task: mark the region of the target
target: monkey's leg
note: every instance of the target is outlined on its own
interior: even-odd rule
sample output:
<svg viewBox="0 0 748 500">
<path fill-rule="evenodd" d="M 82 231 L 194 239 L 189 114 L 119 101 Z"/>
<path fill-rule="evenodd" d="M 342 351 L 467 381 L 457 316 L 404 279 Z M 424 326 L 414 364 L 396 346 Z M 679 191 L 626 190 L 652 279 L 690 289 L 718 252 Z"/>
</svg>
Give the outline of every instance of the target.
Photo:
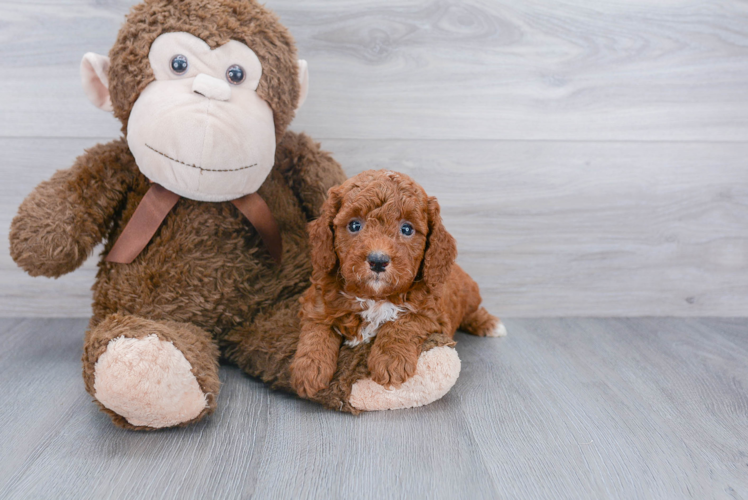
<svg viewBox="0 0 748 500">
<path fill-rule="evenodd" d="M 369 378 L 367 359 L 372 343 L 361 344 L 353 348 L 343 345 L 340 350 L 336 372 L 328 387 L 316 393 L 311 399 L 329 408 L 356 414 L 365 411 L 408 408 L 429 404 L 445 395 L 455 383 L 460 371 L 460 360 L 454 348 L 454 342 L 448 336 L 441 334 L 432 334 L 422 347 L 415 374 L 397 389 L 387 390 Z M 300 329 L 298 300 L 294 298 L 273 307 L 271 311 L 259 315 L 253 322 L 230 333 L 227 337 L 226 356 L 249 374 L 262 380 L 275 389 L 292 392 L 290 367 L 298 344 Z"/>
<path fill-rule="evenodd" d="M 427 405 L 443 397 L 454 385 L 460 373 L 461 363 L 454 346 L 455 342 L 449 337 L 441 333 L 433 333 L 421 347 L 421 352 L 418 359 L 415 375 L 408 379 L 397 389 L 389 390 L 371 380 L 368 376 L 357 379 L 350 391 L 349 404 L 357 411 L 371 411 L 409 408 Z M 365 367 L 368 356 L 364 356 L 361 362 Z M 372 344 L 367 344 L 364 352 L 368 353 Z"/>
<path fill-rule="evenodd" d="M 103 411 L 110 415 L 114 423 L 120 427 L 137 430 L 150 430 L 193 423 L 215 410 L 220 384 L 218 374 L 218 349 L 207 332 L 191 324 L 150 320 L 134 316 L 112 314 L 86 332 L 83 359 L 83 373 L 86 389 L 95 399 Z"/>
</svg>

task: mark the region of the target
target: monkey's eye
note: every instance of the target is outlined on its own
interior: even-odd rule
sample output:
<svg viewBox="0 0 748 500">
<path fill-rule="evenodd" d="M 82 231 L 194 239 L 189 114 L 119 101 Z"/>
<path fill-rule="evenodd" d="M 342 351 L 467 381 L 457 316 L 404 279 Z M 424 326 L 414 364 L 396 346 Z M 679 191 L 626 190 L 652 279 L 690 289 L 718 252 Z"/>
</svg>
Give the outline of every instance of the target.
<svg viewBox="0 0 748 500">
<path fill-rule="evenodd" d="M 349 222 L 347 227 L 350 233 L 356 233 L 359 232 L 362 228 L 362 224 L 360 220 L 354 219 Z"/>
<path fill-rule="evenodd" d="M 238 85 L 244 81 L 246 77 L 245 73 L 242 67 L 238 65 L 233 65 L 228 68 L 226 75 L 228 80 L 231 84 Z"/>
<path fill-rule="evenodd" d="M 407 236 L 411 236 L 413 235 L 415 231 L 413 227 L 410 223 L 404 222 L 401 226 L 400 230 L 403 235 Z"/>
<path fill-rule="evenodd" d="M 183 75 L 187 70 L 189 65 L 188 60 L 184 55 L 177 55 L 172 58 L 170 65 L 171 69 L 175 74 L 179 75 Z"/>
</svg>

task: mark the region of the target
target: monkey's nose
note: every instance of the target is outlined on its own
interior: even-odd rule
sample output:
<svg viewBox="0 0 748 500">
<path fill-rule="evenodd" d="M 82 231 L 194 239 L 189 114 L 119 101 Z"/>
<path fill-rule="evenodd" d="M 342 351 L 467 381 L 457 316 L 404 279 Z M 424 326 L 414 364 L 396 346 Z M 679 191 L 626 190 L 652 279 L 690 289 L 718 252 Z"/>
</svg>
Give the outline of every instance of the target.
<svg viewBox="0 0 748 500">
<path fill-rule="evenodd" d="M 371 270 L 377 273 L 385 272 L 386 268 L 390 262 L 390 257 L 382 252 L 372 252 L 367 255 L 367 262 L 369 263 Z"/>
<path fill-rule="evenodd" d="M 215 78 L 206 74 L 200 73 L 195 79 L 193 83 L 192 90 L 196 93 L 210 99 L 224 101 L 228 101 L 231 97 L 231 87 L 227 81 Z"/>
</svg>

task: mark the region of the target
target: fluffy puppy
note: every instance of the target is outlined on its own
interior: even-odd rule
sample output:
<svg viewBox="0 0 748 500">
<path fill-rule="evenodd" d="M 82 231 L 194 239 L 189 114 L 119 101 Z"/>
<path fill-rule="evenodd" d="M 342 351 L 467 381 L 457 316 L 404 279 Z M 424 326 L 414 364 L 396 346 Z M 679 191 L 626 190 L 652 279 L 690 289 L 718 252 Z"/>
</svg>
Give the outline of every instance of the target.
<svg viewBox="0 0 748 500">
<path fill-rule="evenodd" d="M 399 172 L 368 170 L 330 190 L 318 219 L 309 224 L 313 266 L 312 285 L 301 298 L 301 333 L 297 350 L 291 366 L 291 383 L 300 396 L 309 397 L 327 387 L 333 377 L 342 342 L 351 347 L 374 340 L 368 358 L 368 367 L 372 380 L 386 387 L 399 386 L 415 373 L 421 346 L 430 333 L 442 332 L 452 337 L 458 327 L 477 336 L 504 336 L 506 331 L 500 320 L 480 307 L 481 299 L 478 286 L 455 262 L 457 252 L 455 241 L 443 226 L 438 202 L 410 177 Z"/>
</svg>

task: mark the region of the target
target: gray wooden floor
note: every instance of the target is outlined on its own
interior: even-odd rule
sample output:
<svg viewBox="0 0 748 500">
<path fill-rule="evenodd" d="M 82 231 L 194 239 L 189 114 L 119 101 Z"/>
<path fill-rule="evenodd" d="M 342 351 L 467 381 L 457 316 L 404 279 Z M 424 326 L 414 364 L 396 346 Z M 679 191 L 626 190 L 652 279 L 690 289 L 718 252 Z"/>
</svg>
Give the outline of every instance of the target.
<svg viewBox="0 0 748 500">
<path fill-rule="evenodd" d="M 310 95 L 291 128 L 306 131 L 336 156 L 350 175 L 368 168 L 387 168 L 411 174 L 440 200 L 448 229 L 458 238 L 461 265 L 479 281 L 488 307 L 501 316 L 748 316 L 748 3 L 741 0 L 645 0 L 614 2 L 563 0 L 267 0 L 294 36 L 311 72 Z M 464 372 L 444 400 L 421 409 L 348 417 L 267 389 L 229 366 L 221 371 L 224 384 L 217 414 L 192 428 L 147 434 L 118 431 L 89 400 L 79 375 L 82 336 L 90 306 L 96 259 L 57 281 L 24 276 L 0 244 L 0 316 L 66 316 L 74 319 L 0 319 L 0 498 L 592 498 L 748 498 L 748 319 L 509 319 L 507 339 L 458 338 Z M 119 123 L 89 104 L 80 88 L 79 63 L 85 51 L 107 53 L 133 0 L 0 0 L 0 240 L 6 241 L 9 223 L 23 197 L 57 169 L 67 168 L 84 149 L 119 136 Z"/>
<path fill-rule="evenodd" d="M 481 339 L 457 334 L 463 371 L 455 387 L 445 398 L 425 408 L 354 416 L 335 413 L 264 387 L 231 367 L 222 368 L 223 387 L 216 415 L 191 428 L 138 434 L 113 428 L 105 414 L 99 413 L 82 387 L 79 358 L 86 319 L 0 319 L 0 498 L 591 498 L 747 498 L 748 489 L 748 319 L 659 319 L 517 319 L 506 321 L 511 335 L 504 339 Z"/>
</svg>

